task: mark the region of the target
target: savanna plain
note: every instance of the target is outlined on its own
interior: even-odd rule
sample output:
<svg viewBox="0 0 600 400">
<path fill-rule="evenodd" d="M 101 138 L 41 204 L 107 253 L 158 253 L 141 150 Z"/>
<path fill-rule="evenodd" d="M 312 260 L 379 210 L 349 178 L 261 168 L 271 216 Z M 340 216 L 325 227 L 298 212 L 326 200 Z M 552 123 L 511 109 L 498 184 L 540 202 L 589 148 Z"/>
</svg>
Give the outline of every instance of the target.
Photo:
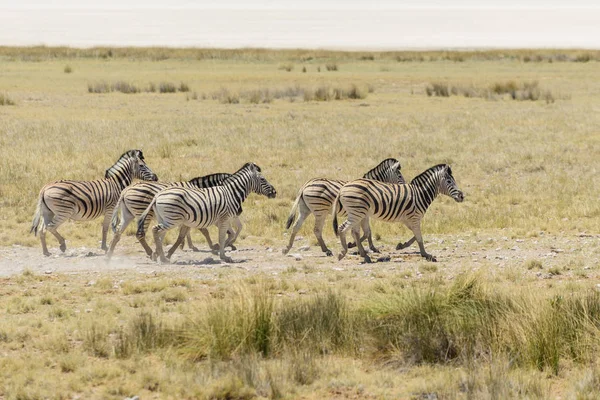
<svg viewBox="0 0 600 400">
<path fill-rule="evenodd" d="M 599 51 L 540 50 L 461 52 L 364 52 L 126 48 L 3 48 L 0 54 L 0 399 L 174 398 L 235 399 L 486 399 L 529 398 L 594 399 L 600 397 L 600 84 Z M 130 227 L 108 264 L 99 246 L 101 221 L 64 224 L 59 230 L 68 240 L 65 254 L 49 234 L 51 257 L 43 257 L 38 238 L 29 233 L 39 190 L 45 183 L 60 179 L 99 179 L 124 151 L 139 148 L 160 180 L 177 181 L 217 172 L 233 172 L 248 160 L 257 163 L 279 194 L 274 200 L 252 194 L 244 204 L 243 229 L 229 265 L 210 253 L 198 232 L 192 236 L 201 251 L 178 250 L 166 266 L 148 260 Z M 405 226 L 372 221 L 379 262 L 364 265 L 358 255 L 326 257 L 315 243 L 310 216 L 288 256 L 281 253 L 289 238 L 284 226 L 299 188 L 311 177 L 356 179 L 387 157 L 398 158 L 407 181 L 435 164 L 449 163 L 466 200 L 461 204 L 442 196 L 434 201 L 421 224 L 426 248 L 439 262 L 423 261 L 416 246 L 398 251 L 395 244 L 412 236 Z M 328 218 L 323 237 L 335 254 L 341 249 Z"/>
</svg>

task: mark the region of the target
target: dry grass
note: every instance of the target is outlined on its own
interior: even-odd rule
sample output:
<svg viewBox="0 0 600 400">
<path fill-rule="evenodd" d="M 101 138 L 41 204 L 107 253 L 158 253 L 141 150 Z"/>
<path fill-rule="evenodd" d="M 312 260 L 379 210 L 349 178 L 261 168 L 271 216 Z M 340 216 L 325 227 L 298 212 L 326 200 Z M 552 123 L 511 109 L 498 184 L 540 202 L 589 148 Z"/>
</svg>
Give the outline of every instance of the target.
<svg viewBox="0 0 600 400">
<path fill-rule="evenodd" d="M 5 93 L 0 93 L 0 106 L 4 106 L 15 105 L 16 103 Z"/>
<path fill-rule="evenodd" d="M 482 87 L 458 85 L 452 85 L 447 83 L 437 82 L 428 85 L 425 90 L 427 96 L 445 97 L 456 96 L 461 96 L 469 98 L 479 97 L 494 100 L 506 97 L 514 100 L 523 101 L 527 100 L 532 101 L 543 100 L 547 103 L 553 103 L 555 100 L 555 95 L 549 90 L 542 90 L 537 81 L 523 82 L 518 83 L 513 80 L 503 82 L 496 82 L 487 87 Z"/>
<path fill-rule="evenodd" d="M 0 241 L 7 252 L 11 245 L 39 246 L 39 241 L 28 233 L 39 189 L 52 179 L 98 179 L 125 149 L 141 147 L 151 168 L 164 180 L 181 180 L 214 172 L 233 171 L 246 161 L 256 161 L 279 194 L 274 200 L 251 196 L 244 206 L 244 228 L 238 246 L 281 247 L 285 240 L 283 225 L 301 183 L 317 175 L 349 180 L 362 174 L 385 157 L 397 157 L 408 180 L 436 163 L 449 162 L 467 199 L 460 206 L 448 199 L 436 200 L 422 222 L 427 245 L 437 249 L 459 245 L 455 237 L 468 238 L 481 263 L 464 257 L 460 271 L 482 270 L 478 281 L 462 281 L 443 263 L 410 267 L 398 262 L 333 270 L 331 259 L 309 258 L 265 276 L 245 268 L 179 266 L 185 280 L 159 274 L 99 272 L 92 286 L 88 275 L 37 275 L 29 271 L 2 280 L 0 292 L 0 353 L 0 398 L 111 398 L 169 396 L 181 398 L 326 397 L 433 398 L 548 398 L 558 393 L 564 398 L 592 398 L 598 387 L 597 353 L 598 303 L 595 287 L 597 249 L 571 254 L 573 264 L 559 265 L 524 257 L 514 269 L 497 267 L 486 249 L 498 247 L 500 238 L 549 237 L 600 231 L 597 133 L 600 72 L 595 66 L 597 52 L 569 51 L 412 52 L 374 53 L 373 61 L 362 52 L 170 49 L 0 49 L 0 87 L 7 87 L 19 106 L 1 108 L 0 134 Z M 447 81 L 464 88 L 484 88 L 494 95 L 510 97 L 522 82 L 537 82 L 558 101 L 491 101 L 449 93 L 449 99 L 420 95 L 431 82 Z M 122 81 L 143 91 L 160 92 L 160 82 L 183 82 L 199 91 L 182 95 L 92 96 L 81 89 L 85 82 L 105 83 L 100 90 Z M 101 221 L 66 224 L 61 229 L 71 247 L 97 247 Z M 373 222 L 375 238 L 388 247 L 409 233 L 398 225 Z M 344 95 L 362 101 L 303 102 L 305 94 L 331 100 Z M 308 71 L 277 72 L 278 64 L 306 65 Z M 336 73 L 314 72 L 329 63 L 344 63 Z M 567 62 L 581 54 L 590 53 L 589 62 Z M 310 220 L 300 232 L 308 239 L 313 234 Z M 69 76 L 62 71 L 67 61 L 77 73 Z M 324 240 L 335 243 L 327 222 Z"/>
</svg>

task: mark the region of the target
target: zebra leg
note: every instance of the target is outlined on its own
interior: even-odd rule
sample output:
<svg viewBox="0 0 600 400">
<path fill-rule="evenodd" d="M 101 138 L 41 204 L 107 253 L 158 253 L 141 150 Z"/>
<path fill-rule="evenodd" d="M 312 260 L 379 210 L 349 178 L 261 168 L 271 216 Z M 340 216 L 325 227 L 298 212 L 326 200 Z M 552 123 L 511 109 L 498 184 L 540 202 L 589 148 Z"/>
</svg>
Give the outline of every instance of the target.
<svg viewBox="0 0 600 400">
<path fill-rule="evenodd" d="M 233 260 L 229 257 L 225 255 L 225 250 L 226 239 L 228 235 L 227 232 L 230 225 L 229 221 L 225 221 L 218 224 L 219 244 L 219 251 L 220 259 L 228 263 L 233 263 Z"/>
<path fill-rule="evenodd" d="M 116 246 L 119 241 L 122 234 L 127 227 L 134 219 L 134 215 L 125 207 L 123 207 L 122 218 L 119 225 L 115 231 L 110 246 L 106 255 L 107 260 L 110 260 Z M 115 212 L 119 212 L 119 210 L 115 210 Z"/>
<path fill-rule="evenodd" d="M 361 244 L 366 239 L 368 240 L 369 248 L 372 252 L 376 253 L 380 253 L 380 252 L 374 245 L 372 237 L 372 232 L 370 226 L 370 222 L 368 217 L 365 217 L 361 223 L 361 227 L 362 227 L 364 233 L 360 240 Z"/>
<path fill-rule="evenodd" d="M 105 251 L 105 252 L 109 250 L 108 249 L 106 242 L 107 242 L 107 235 L 110 224 L 111 221 L 114 208 L 110 209 L 107 209 L 104 216 L 102 227 L 102 234 L 101 249 Z"/>
<path fill-rule="evenodd" d="M 420 225 L 420 221 L 419 221 L 415 223 L 415 225 L 410 229 L 413 231 L 415 239 L 419 245 L 420 251 L 421 256 L 425 258 L 428 261 L 436 262 L 438 260 L 432 255 L 427 253 L 425 250 L 421 233 Z"/>
<path fill-rule="evenodd" d="M 213 243 L 210 237 L 210 236 L 209 232 L 207 228 L 203 228 L 199 230 L 201 231 L 201 232 L 204 236 L 207 242 L 207 243 L 213 254 L 217 255 L 219 250 L 219 245 L 218 243 L 214 244 Z"/>
<path fill-rule="evenodd" d="M 194 246 L 192 240 L 191 236 L 191 232 L 190 230 L 186 236 L 188 246 L 192 251 L 196 252 L 200 251 L 200 249 Z M 182 241 L 181 247 L 183 250 L 183 243 Z"/>
<path fill-rule="evenodd" d="M 160 263 L 166 264 L 170 261 L 165 257 L 163 248 L 162 243 L 167 231 L 168 230 L 164 228 L 159 225 L 154 226 L 152 230 L 156 246 L 156 250 L 152 257 L 154 261 L 160 259 Z"/>
<path fill-rule="evenodd" d="M 43 222 L 40 231 L 40 239 L 43 252 L 44 256 L 49 256 L 52 254 L 48 250 L 46 240 L 46 233 L 47 225 L 53 221 L 54 215 L 52 211 L 47 208 L 42 206 L 42 216 Z"/>
<path fill-rule="evenodd" d="M 315 213 L 315 218 L 314 233 L 320 246 L 322 251 L 328 256 L 333 256 L 332 252 L 326 245 L 324 241 L 322 236 L 322 232 L 327 214 L 326 213 L 318 214 Z"/>
<path fill-rule="evenodd" d="M 145 236 L 138 236 L 136 235 L 137 238 L 140 244 L 141 244 L 145 251 L 148 256 L 153 258 L 153 251 L 151 247 L 148 244 L 146 240 Z M 144 222 L 144 232 L 147 232 L 150 224 L 151 218 L 147 218 Z"/>
<path fill-rule="evenodd" d="M 184 241 L 190 230 L 190 228 L 182 225 L 180 229 L 178 237 L 176 241 L 171 247 L 168 252 L 166 256 L 169 260 L 170 259 L 172 255 L 177 249 Z"/>
<path fill-rule="evenodd" d="M 240 233 L 243 227 L 243 226 L 238 216 L 234 216 L 236 217 L 233 217 L 233 224 L 235 224 L 235 228 L 230 225 L 230 227 L 228 230 L 228 236 L 225 247 L 226 246 L 231 248 L 231 250 L 237 250 L 236 246 L 233 245 Z"/>
<path fill-rule="evenodd" d="M 360 240 L 360 226 L 358 226 L 352 228 L 352 234 L 356 242 L 356 245 L 360 255 L 361 255 L 366 263 L 371 263 L 371 259 L 370 258 L 366 252 Z M 361 224 L 362 226 L 362 221 Z"/>
<path fill-rule="evenodd" d="M 66 243 L 64 237 L 61 236 L 57 231 L 57 226 L 53 225 L 49 225 L 47 228 L 48 231 L 52 233 L 59 242 L 60 246 L 60 250 L 64 253 L 66 249 Z"/>
<path fill-rule="evenodd" d="M 404 243 L 400 242 L 397 244 L 396 249 L 396 250 L 400 250 L 408 247 L 414 243 L 416 239 L 417 238 L 413 236 L 411 239 Z"/>
<path fill-rule="evenodd" d="M 346 240 L 346 233 L 350 226 L 349 221 L 346 221 L 339 227 L 338 232 L 340 238 L 340 242 L 342 246 L 342 250 L 338 256 L 338 260 L 342 260 L 345 256 L 346 255 L 348 250 L 348 246 Z"/>
<path fill-rule="evenodd" d="M 299 214 L 298 218 L 295 223 L 290 234 L 290 238 L 288 244 L 286 248 L 281 251 L 285 256 L 293 246 L 294 240 L 305 220 L 311 213 L 311 210 L 307 206 L 303 199 L 299 202 Z M 315 231 L 316 229 L 316 223 L 315 225 Z"/>
</svg>

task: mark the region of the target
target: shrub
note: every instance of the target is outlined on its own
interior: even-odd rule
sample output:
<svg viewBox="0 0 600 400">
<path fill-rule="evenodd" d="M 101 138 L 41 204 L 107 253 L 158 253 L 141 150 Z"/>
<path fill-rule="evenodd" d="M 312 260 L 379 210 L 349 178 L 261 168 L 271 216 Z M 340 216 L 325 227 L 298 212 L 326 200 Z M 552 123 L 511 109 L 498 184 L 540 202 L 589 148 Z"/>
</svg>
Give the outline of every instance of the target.
<svg viewBox="0 0 600 400">
<path fill-rule="evenodd" d="M 98 82 L 93 84 L 89 83 L 88 84 L 88 92 L 91 93 L 108 93 L 112 91 L 110 85 L 106 82 Z"/>
<path fill-rule="evenodd" d="M 66 65 L 64 68 L 64 73 L 67 73 L 68 74 L 73 72 L 73 70 L 71 66 L 70 65 Z"/>
<path fill-rule="evenodd" d="M 288 72 L 290 72 L 294 69 L 294 65 L 291 63 L 287 63 L 283 64 L 280 64 L 278 67 L 279 70 L 284 70 Z"/>
<path fill-rule="evenodd" d="M 124 81 L 118 81 L 114 83 L 113 83 L 111 87 L 111 91 L 115 91 L 127 94 L 139 93 L 140 89 L 134 85 Z"/>
<path fill-rule="evenodd" d="M 186 83 L 182 82 L 181 82 L 178 88 L 179 91 L 182 92 L 189 92 L 190 90 L 189 86 Z"/>
<path fill-rule="evenodd" d="M 5 93 L 0 93 L 0 106 L 11 105 L 15 105 L 15 102 Z"/>
<path fill-rule="evenodd" d="M 161 82 L 159 85 L 159 92 L 162 93 L 175 93 L 177 90 L 176 86 L 172 83 L 168 82 Z"/>
<path fill-rule="evenodd" d="M 327 71 L 338 71 L 338 67 L 337 63 L 327 63 L 326 66 Z"/>
</svg>

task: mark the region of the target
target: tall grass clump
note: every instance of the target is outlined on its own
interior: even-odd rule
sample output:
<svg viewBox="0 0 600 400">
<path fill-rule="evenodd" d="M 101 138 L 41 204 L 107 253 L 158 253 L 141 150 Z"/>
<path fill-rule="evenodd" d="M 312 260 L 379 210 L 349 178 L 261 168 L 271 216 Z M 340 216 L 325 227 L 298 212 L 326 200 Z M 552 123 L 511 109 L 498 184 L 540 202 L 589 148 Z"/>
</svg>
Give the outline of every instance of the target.
<svg viewBox="0 0 600 400">
<path fill-rule="evenodd" d="M 337 352 L 352 353 L 358 349 L 360 332 L 357 328 L 359 319 L 352 314 L 344 298 L 336 293 L 330 292 L 292 301 L 275 302 L 274 297 L 265 290 L 250 290 L 242 288 L 232 298 L 211 300 L 194 321 L 184 331 L 182 349 L 191 359 L 199 360 L 205 358 L 221 360 L 228 360 L 241 355 L 257 353 L 264 357 L 288 354 L 295 357 L 302 354 L 322 355 Z"/>
<path fill-rule="evenodd" d="M 158 87 L 159 92 L 162 93 L 174 93 L 177 91 L 177 87 L 173 83 L 169 82 L 161 82 Z"/>
<path fill-rule="evenodd" d="M 67 64 L 64 68 L 63 71 L 68 74 L 73 72 L 73 70 L 71 66 Z"/>
<path fill-rule="evenodd" d="M 338 67 L 337 63 L 327 63 L 326 66 L 327 71 L 338 71 Z"/>
<path fill-rule="evenodd" d="M 133 94 L 141 92 L 140 88 L 136 86 L 133 84 L 123 81 L 117 81 L 111 85 L 111 91 L 115 91 L 127 94 Z"/>
<path fill-rule="evenodd" d="M 0 93 L 0 106 L 4 106 L 15 105 L 15 102 L 5 93 Z"/>
<path fill-rule="evenodd" d="M 91 93 L 108 93 L 112 91 L 111 86 L 109 83 L 105 82 L 97 82 L 95 83 L 88 83 L 88 92 Z"/>
<path fill-rule="evenodd" d="M 460 85 L 451 85 L 447 83 L 434 82 L 426 87 L 426 92 L 427 96 L 444 97 L 457 96 L 461 96 L 469 98 L 476 98 L 496 99 L 508 96 L 510 99 L 522 101 L 526 100 L 535 101 L 542 99 L 549 103 L 553 103 L 555 100 L 554 95 L 548 90 L 541 90 L 537 81 L 524 82 L 518 83 L 512 80 L 503 82 L 496 82 L 488 87 L 480 87 Z"/>
<path fill-rule="evenodd" d="M 178 335 L 173 330 L 166 327 L 162 322 L 158 321 L 149 312 L 141 312 L 132 319 L 126 327 L 121 329 L 118 333 L 114 347 L 115 356 L 119 358 L 127 358 L 134 354 L 147 353 L 156 349 L 169 347 L 175 343 Z"/>
</svg>

